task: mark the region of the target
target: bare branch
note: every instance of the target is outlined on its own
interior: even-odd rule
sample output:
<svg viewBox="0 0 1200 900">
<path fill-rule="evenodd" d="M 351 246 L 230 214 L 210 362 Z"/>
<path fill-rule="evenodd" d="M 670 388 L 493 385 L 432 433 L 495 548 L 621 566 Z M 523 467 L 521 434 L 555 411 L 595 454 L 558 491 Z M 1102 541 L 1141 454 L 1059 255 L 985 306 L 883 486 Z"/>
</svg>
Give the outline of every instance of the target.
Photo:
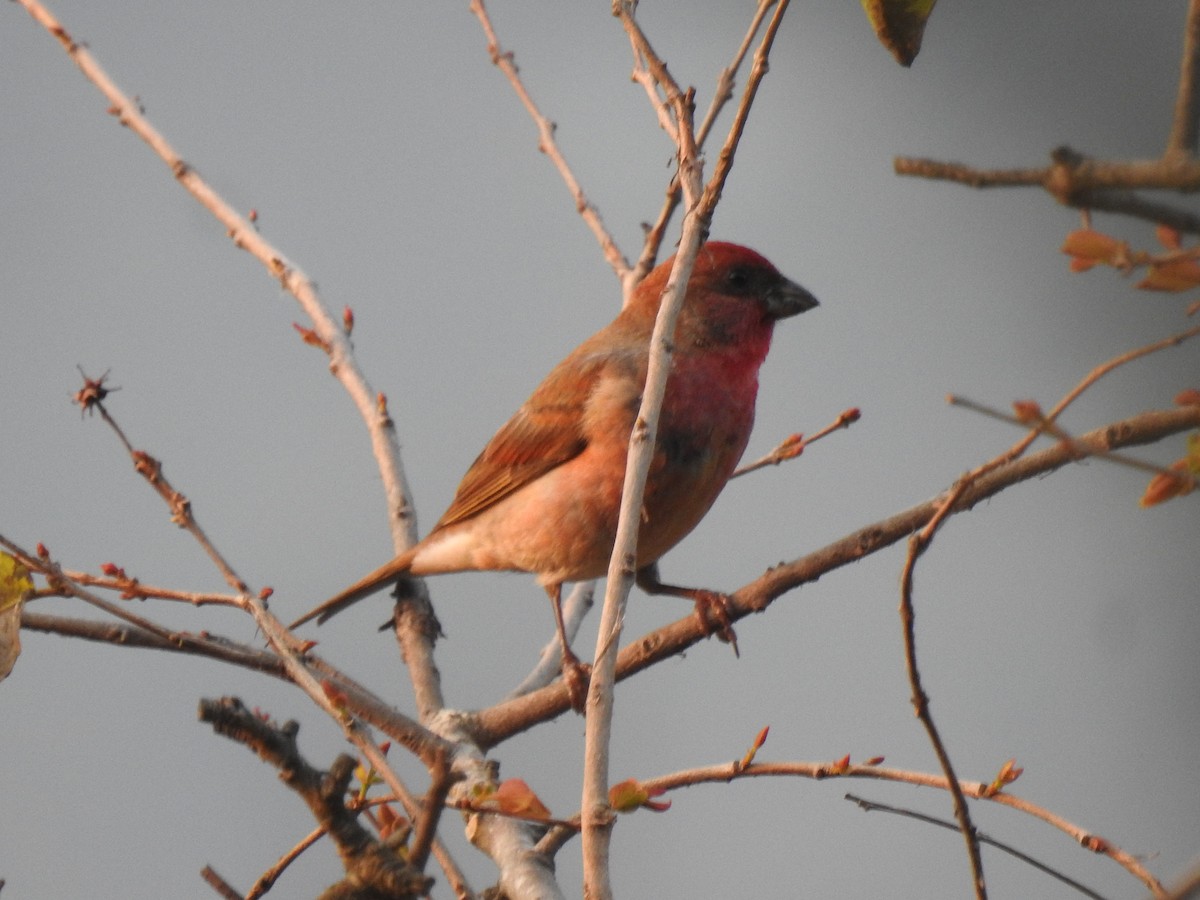
<svg viewBox="0 0 1200 900">
<path fill-rule="evenodd" d="M 1198 124 L 1200 120 L 1200 52 L 1200 0 L 1190 0 L 1184 32 L 1184 42 L 1181 60 L 1181 70 L 1172 125 L 1164 157 L 1175 160 L 1191 159 L 1196 155 Z"/>
<path fill-rule="evenodd" d="M 903 629 L 903 641 L 906 670 L 911 691 L 911 700 L 916 716 L 923 726 L 946 779 L 953 801 L 953 811 L 966 845 L 975 895 L 980 900 L 986 900 L 987 893 L 978 836 L 952 762 L 929 708 L 929 699 L 923 688 L 917 660 L 913 592 L 913 576 L 918 557 L 929 547 L 936 524 L 950 514 L 952 506 L 948 501 L 924 528 L 910 537 L 909 548 L 901 575 L 901 590 L 900 613 Z"/>
<path fill-rule="evenodd" d="M 185 653 L 203 656 L 287 680 L 286 671 L 281 659 L 273 652 L 247 646 L 208 632 L 202 634 L 176 633 L 176 641 L 136 626 L 58 616 L 33 612 L 26 608 L 22 612 L 21 628 L 28 630 L 116 645 Z"/>
<path fill-rule="evenodd" d="M 774 777 L 799 777 L 820 780 L 831 778 L 859 778 L 894 782 L 942 790 L 949 790 L 945 776 L 867 764 L 794 762 L 756 762 L 745 766 L 735 762 L 691 769 L 639 781 L 643 788 L 666 791 L 705 784 L 721 784 L 743 778 Z M 1160 897 L 1164 894 L 1161 882 L 1149 872 L 1138 858 L 1104 838 L 1006 790 L 995 791 L 988 783 L 964 780 L 957 785 L 963 793 L 973 799 L 1003 805 L 1040 820 L 1063 833 L 1086 850 L 1107 856 Z"/>
<path fill-rule="evenodd" d="M 630 271 L 630 265 L 618 248 L 614 239 L 605 227 L 598 210 L 587 197 L 553 137 L 557 126 L 543 115 L 520 79 L 514 55 L 511 51 L 502 51 L 483 0 L 471 0 L 469 8 L 479 21 L 485 35 L 491 60 L 505 75 L 540 132 L 538 150 L 550 158 L 566 185 L 575 203 L 576 209 L 597 240 L 606 260 L 623 283 Z"/>
<path fill-rule="evenodd" d="M 347 874 L 347 881 L 357 893 L 341 895 L 347 897 L 407 897 L 425 894 L 433 882 L 395 848 L 379 841 L 358 823 L 356 814 L 347 808 L 343 799 L 357 764 L 353 758 L 342 754 L 335 760 L 328 773 L 320 772 L 309 765 L 299 752 L 296 742 L 299 727 L 294 721 L 276 726 L 257 717 L 234 698 L 201 702 L 200 719 L 211 724 L 215 731 L 245 745 L 278 770 L 281 780 L 300 796 L 336 845 Z"/>
<path fill-rule="evenodd" d="M 77 43 L 57 20 L 38 0 L 18 0 L 36 21 L 57 39 L 69 56 L 110 102 L 110 112 L 150 147 L 166 163 L 179 183 L 225 227 L 235 246 L 252 254 L 297 300 L 315 327 L 300 330 L 330 356 L 330 371 L 341 382 L 366 424 L 384 487 L 394 548 L 399 552 L 416 542 L 416 518 L 401 462 L 399 445 L 384 395 L 372 389 L 356 364 L 346 327 L 323 306 L 310 279 L 264 239 L 255 226 L 220 197 L 145 118 L 138 104 L 121 92 L 84 45 Z M 424 688 L 418 699 L 422 716 L 432 716 L 443 704 L 437 670 L 432 661 L 432 642 L 425 630 L 406 635 L 405 660 L 411 670 L 419 668 L 412 681 Z M 433 614 L 422 582 L 409 601 L 430 612 L 401 621 L 423 621 Z"/>
<path fill-rule="evenodd" d="M 1044 168 L 978 169 L 959 163 L 916 158 L 896 157 L 893 170 L 898 174 L 954 182 L 977 188 L 1028 186 L 1041 187 L 1066 206 L 1123 214 L 1170 226 L 1188 233 L 1200 233 L 1200 217 L 1181 209 L 1143 199 L 1129 189 L 1165 189 L 1189 192 L 1200 190 L 1200 164 L 1189 158 L 1125 162 L 1092 160 L 1067 147 L 1060 147 L 1052 153 L 1053 164 Z"/>
<path fill-rule="evenodd" d="M 1151 411 L 1097 428 L 1078 437 L 1072 446 L 1059 444 L 1006 463 L 980 478 L 954 503 L 953 512 L 962 512 L 1012 486 L 1043 476 L 1081 459 L 1091 452 L 1153 443 L 1172 435 L 1200 427 L 1200 406 Z M 734 621 L 764 610 L 777 598 L 832 571 L 892 545 L 928 524 L 945 502 L 944 494 L 860 529 L 798 559 L 773 568 L 732 594 L 729 612 Z M 488 748 L 570 709 L 566 688 L 557 683 L 515 700 L 509 700 L 478 712 L 466 724 L 481 747 Z M 621 650 L 617 663 L 617 680 L 621 680 L 684 651 L 710 636 L 694 615 L 690 615 L 632 640 Z"/>
<path fill-rule="evenodd" d="M 1008 844 L 977 831 L 977 838 L 980 843 L 995 847 L 1034 868 L 1064 883 L 1093 900 L 1105 900 L 1104 896 L 1093 891 L 1077 881 Z M 844 796 L 866 812 L 881 811 L 909 818 L 953 831 L 959 831 L 958 825 L 920 812 L 864 799 L 848 793 Z"/>
</svg>

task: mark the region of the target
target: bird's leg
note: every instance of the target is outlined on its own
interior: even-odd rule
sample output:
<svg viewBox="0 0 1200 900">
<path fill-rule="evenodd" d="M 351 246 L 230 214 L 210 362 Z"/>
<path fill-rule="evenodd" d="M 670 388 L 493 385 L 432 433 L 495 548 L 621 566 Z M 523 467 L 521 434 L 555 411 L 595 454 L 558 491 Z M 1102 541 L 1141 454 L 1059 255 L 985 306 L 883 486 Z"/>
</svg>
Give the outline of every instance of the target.
<svg viewBox="0 0 1200 900">
<path fill-rule="evenodd" d="M 695 605 L 695 613 L 707 633 L 731 645 L 736 656 L 739 656 L 737 640 L 733 627 L 728 605 L 730 599 L 725 594 L 704 589 L 684 587 L 665 584 L 660 581 L 656 564 L 649 564 L 636 572 L 636 584 L 649 594 L 675 596 L 692 600 Z"/>
<path fill-rule="evenodd" d="M 561 597 L 562 583 L 545 586 L 553 608 L 558 636 L 561 648 L 561 669 L 564 681 L 568 689 L 572 708 L 581 715 L 585 712 L 585 703 L 590 677 L 589 667 L 582 663 L 572 650 L 566 634 L 561 605 Z"/>
</svg>

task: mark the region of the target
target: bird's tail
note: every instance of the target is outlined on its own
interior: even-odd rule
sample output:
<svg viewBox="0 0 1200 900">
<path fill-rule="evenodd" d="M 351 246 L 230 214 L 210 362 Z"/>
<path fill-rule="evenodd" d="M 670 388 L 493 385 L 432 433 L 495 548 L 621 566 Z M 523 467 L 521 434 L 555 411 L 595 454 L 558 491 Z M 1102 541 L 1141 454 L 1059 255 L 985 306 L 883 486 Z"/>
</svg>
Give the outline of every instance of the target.
<svg viewBox="0 0 1200 900">
<path fill-rule="evenodd" d="M 410 549 L 374 571 L 340 593 L 316 607 L 289 625 L 292 630 L 315 618 L 319 624 L 363 598 L 372 594 L 396 580 L 409 570 L 415 555 L 414 550 Z"/>
</svg>

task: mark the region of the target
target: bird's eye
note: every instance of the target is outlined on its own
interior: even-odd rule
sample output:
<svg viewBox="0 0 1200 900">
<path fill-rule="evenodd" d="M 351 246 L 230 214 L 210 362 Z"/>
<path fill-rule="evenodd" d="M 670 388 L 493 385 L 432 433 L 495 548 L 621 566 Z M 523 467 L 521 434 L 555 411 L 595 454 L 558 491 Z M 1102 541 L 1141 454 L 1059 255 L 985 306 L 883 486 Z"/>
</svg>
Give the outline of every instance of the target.
<svg viewBox="0 0 1200 900">
<path fill-rule="evenodd" d="M 727 282 L 730 287 L 739 290 L 744 290 L 750 285 L 750 273 L 744 268 L 738 267 L 730 270 L 726 277 Z"/>
</svg>

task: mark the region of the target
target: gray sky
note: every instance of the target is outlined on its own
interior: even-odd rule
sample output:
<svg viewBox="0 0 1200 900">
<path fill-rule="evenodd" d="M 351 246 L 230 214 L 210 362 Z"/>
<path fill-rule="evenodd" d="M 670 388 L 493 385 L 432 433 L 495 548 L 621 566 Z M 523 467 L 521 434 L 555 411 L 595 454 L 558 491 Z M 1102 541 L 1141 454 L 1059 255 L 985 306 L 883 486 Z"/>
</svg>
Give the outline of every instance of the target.
<svg viewBox="0 0 1200 900">
<path fill-rule="evenodd" d="M 933 494 L 1016 439 L 1009 427 L 945 405 L 948 391 L 1003 408 L 1020 397 L 1050 405 L 1097 363 L 1183 328 L 1184 299 L 1138 293 L 1109 270 L 1072 276 L 1057 247 L 1079 217 L 1034 191 L 985 193 L 894 177 L 893 155 L 925 155 L 989 166 L 1040 165 L 1058 143 L 1110 158 L 1157 156 L 1169 129 L 1184 3 L 1072 3 L 939 5 L 913 70 L 897 68 L 854 3 L 799 4 L 788 14 L 712 234 L 755 247 L 821 299 L 821 309 L 782 324 L 763 374 L 752 459 L 792 431 L 812 432 L 854 404 L 865 418 L 788 465 L 733 483 L 700 528 L 662 562 L 665 577 L 724 590 Z M 296 338 L 297 306 L 177 185 L 161 162 L 104 112 L 107 103 L 17 5 L 6 6 L 0 31 L 0 277 L 5 315 L 0 370 L 0 532 L 29 546 L 41 540 L 71 569 L 115 562 L 150 584 L 221 591 L 220 577 L 133 471 L 111 433 L 70 406 L 79 365 L 121 387 L 110 406 L 135 445 L 155 455 L 248 583 L 275 587 L 274 608 L 289 619 L 385 560 L 391 544 L 366 434 L 319 353 Z M 388 393 L 424 528 L 436 520 L 478 449 L 557 359 L 616 313 L 619 289 L 463 4 L 75 2 L 53 8 L 183 155 L 237 208 L 259 210 L 261 231 L 314 279 L 330 308 L 354 307 L 356 350 L 373 386 Z M 1009 756 L 1027 769 L 1014 791 L 1122 845 L 1167 879 L 1195 860 L 1200 829 L 1200 603 L 1195 500 L 1139 511 L 1144 475 L 1093 461 L 1007 492 L 949 524 L 917 571 L 919 647 L 934 712 L 962 777 L 988 779 Z M 208 662 L 29 635 L 15 672 L 0 688 L 0 873 L 13 897 L 212 897 L 195 873 L 209 863 L 242 890 L 312 825 L 301 805 L 251 754 L 195 723 L 196 700 L 228 693 L 302 726 L 302 749 L 324 766 L 343 745 L 296 690 Z M 933 771 L 937 765 L 908 704 L 896 607 L 902 553 L 897 547 L 790 594 L 738 628 L 742 659 L 712 640 L 618 688 L 613 778 L 644 777 L 739 757 L 761 726 L 772 726 L 762 759 L 886 758 L 890 766 Z M 964 897 L 970 888 L 961 839 L 897 817 L 862 814 L 841 797 L 847 791 L 949 817 L 945 795 L 883 784 L 775 780 L 685 791 L 667 814 L 623 817 L 613 843 L 620 896 L 796 896 Z M 629 257 L 660 204 L 672 154 L 630 72 L 628 43 L 605 4 L 494 3 L 493 20 L 586 190 Z M 524 576 L 458 575 L 430 583 L 447 638 L 438 648 L 449 703 L 466 709 L 494 702 L 521 678 L 553 627 L 540 588 Z M 689 3 L 689 18 L 644 2 L 643 24 L 679 81 L 696 85 L 702 109 L 753 8 L 751 3 Z M 1200 343 L 1131 364 L 1100 383 L 1062 423 L 1077 433 L 1170 401 L 1200 370 Z M 497 749 L 503 775 L 526 779 L 557 815 L 577 809 L 583 720 L 571 715 Z M 1014 811 L 976 806 L 980 827 L 1114 898 L 1144 893 L 1116 866 Z M 387 613 L 380 598 L 320 631 L 322 651 L 407 710 L 410 696 L 393 643 L 373 630 Z M 1024 866 L 985 851 L 993 897 L 1077 896 Z M 173 626 L 255 640 L 250 622 L 229 612 L 141 606 Z M 271 896 L 308 897 L 340 871 L 329 847 L 320 847 L 280 881 Z M 632 638 L 687 612 L 670 600 L 633 595 L 625 634 Z M 444 832 L 478 890 L 493 876 L 447 816 Z M 1150 228 L 1098 216 L 1097 226 L 1148 246 Z M 561 882 L 578 892 L 577 843 L 560 854 Z M 1180 438 L 1138 454 L 1163 463 L 1183 454 Z M 67 601 L 45 601 L 46 611 L 92 615 Z M 576 646 L 590 656 L 595 622 Z"/>
</svg>

